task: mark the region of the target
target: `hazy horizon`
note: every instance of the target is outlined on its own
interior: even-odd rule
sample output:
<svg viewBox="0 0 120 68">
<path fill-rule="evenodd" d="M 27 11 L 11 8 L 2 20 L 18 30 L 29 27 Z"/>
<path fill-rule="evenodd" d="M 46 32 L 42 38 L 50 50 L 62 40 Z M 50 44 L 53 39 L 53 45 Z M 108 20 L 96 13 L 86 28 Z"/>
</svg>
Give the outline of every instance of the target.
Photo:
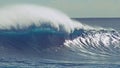
<svg viewBox="0 0 120 68">
<path fill-rule="evenodd" d="M 49 7 L 57 9 L 63 12 L 69 16 L 69 17 L 74 18 L 97 18 L 95 17 L 100 18 L 119 18 L 120 16 L 120 6 L 119 8 L 120 4 L 120 0 L 0 0 L 0 6 L 12 5 L 17 4 L 27 4 L 40 5 Z"/>
</svg>

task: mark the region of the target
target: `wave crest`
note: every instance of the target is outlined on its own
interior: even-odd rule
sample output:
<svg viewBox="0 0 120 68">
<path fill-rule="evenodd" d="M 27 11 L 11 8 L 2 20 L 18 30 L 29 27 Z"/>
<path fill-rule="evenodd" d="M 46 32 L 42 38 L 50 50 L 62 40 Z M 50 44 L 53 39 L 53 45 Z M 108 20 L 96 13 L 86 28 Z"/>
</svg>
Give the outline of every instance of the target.
<svg viewBox="0 0 120 68">
<path fill-rule="evenodd" d="M 77 23 L 75 24 L 70 18 L 61 12 L 57 10 L 50 8 L 40 6 L 26 5 L 14 5 L 16 6 L 5 7 L 1 8 L 0 11 L 0 29 L 2 30 L 19 29 L 24 29 L 28 28 L 33 25 L 37 27 L 41 27 L 43 25 L 50 26 L 58 30 L 58 31 L 61 30 L 65 31 L 69 33 L 72 31 L 74 31 L 74 29 L 79 27 L 83 25 L 79 23 Z"/>
</svg>

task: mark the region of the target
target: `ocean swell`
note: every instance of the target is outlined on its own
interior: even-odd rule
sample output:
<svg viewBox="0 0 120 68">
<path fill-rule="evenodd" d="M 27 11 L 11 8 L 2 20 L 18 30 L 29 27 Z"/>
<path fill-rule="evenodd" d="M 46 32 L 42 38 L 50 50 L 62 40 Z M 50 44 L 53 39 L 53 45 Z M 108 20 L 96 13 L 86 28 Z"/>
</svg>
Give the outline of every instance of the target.
<svg viewBox="0 0 120 68">
<path fill-rule="evenodd" d="M 71 19 L 67 16 L 61 12 L 60 12 L 57 10 L 52 9 L 44 7 L 29 5 L 15 5 L 17 6 L 5 7 L 0 9 L 0 56 L 7 57 L 11 56 L 16 58 L 19 56 L 25 57 L 26 55 L 33 56 L 33 55 L 44 58 L 46 55 L 47 59 L 52 53 L 52 57 L 50 57 L 48 58 L 57 59 L 62 59 L 64 60 L 66 56 L 67 58 L 67 60 L 72 60 L 68 58 L 76 59 L 75 58 L 76 56 L 81 58 L 82 56 L 82 60 L 84 58 L 90 59 L 94 57 L 111 57 L 115 56 L 119 57 L 120 55 L 120 37 L 119 33 L 115 30 L 111 29 L 106 29 L 99 27 L 94 27 L 75 21 Z M 73 58 L 73 52 L 75 55 Z M 91 57 L 88 56 L 93 56 Z"/>
</svg>

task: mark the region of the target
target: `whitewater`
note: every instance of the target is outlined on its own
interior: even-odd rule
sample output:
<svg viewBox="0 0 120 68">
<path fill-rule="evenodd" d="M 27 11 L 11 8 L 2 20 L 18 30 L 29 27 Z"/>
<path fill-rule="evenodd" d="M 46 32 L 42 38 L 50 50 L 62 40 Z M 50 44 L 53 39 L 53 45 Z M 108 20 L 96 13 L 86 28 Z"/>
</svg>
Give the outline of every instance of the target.
<svg viewBox="0 0 120 68">
<path fill-rule="evenodd" d="M 30 66 L 39 65 L 38 62 L 44 64 L 50 64 L 52 61 L 52 64 L 57 64 L 57 63 L 70 65 L 71 63 L 75 64 L 84 63 L 98 63 L 96 64 L 102 63 L 100 62 L 109 64 L 113 62 L 113 61 L 117 61 L 113 64 L 119 64 L 120 50 L 120 35 L 118 31 L 112 28 L 103 28 L 99 26 L 93 26 L 82 23 L 77 21 L 70 18 L 65 14 L 55 9 L 50 8 L 41 6 L 31 5 L 14 5 L 12 6 L 8 6 L 0 7 L 0 58 L 1 56 L 0 60 L 0 66 L 4 66 L 6 63 L 9 67 L 9 65 L 18 66 L 22 66 L 18 64 L 21 64 Z"/>
</svg>

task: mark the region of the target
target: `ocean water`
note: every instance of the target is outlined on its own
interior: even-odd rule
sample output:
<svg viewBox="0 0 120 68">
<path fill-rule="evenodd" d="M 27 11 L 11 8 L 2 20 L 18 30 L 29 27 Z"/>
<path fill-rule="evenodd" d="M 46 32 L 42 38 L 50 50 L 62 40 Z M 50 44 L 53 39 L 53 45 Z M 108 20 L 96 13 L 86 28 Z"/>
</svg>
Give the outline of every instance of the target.
<svg viewBox="0 0 120 68">
<path fill-rule="evenodd" d="M 9 8 L 4 7 L 4 9 L 0 9 L 0 61 L 0 68 L 119 68 L 120 66 L 120 32 L 119 28 L 120 22 L 120 18 L 70 18 L 64 14 L 56 10 L 44 7 L 27 5 L 22 6 L 18 5 L 20 6 L 16 6 L 8 7 Z M 23 10 L 22 12 L 19 10 Z"/>
</svg>

